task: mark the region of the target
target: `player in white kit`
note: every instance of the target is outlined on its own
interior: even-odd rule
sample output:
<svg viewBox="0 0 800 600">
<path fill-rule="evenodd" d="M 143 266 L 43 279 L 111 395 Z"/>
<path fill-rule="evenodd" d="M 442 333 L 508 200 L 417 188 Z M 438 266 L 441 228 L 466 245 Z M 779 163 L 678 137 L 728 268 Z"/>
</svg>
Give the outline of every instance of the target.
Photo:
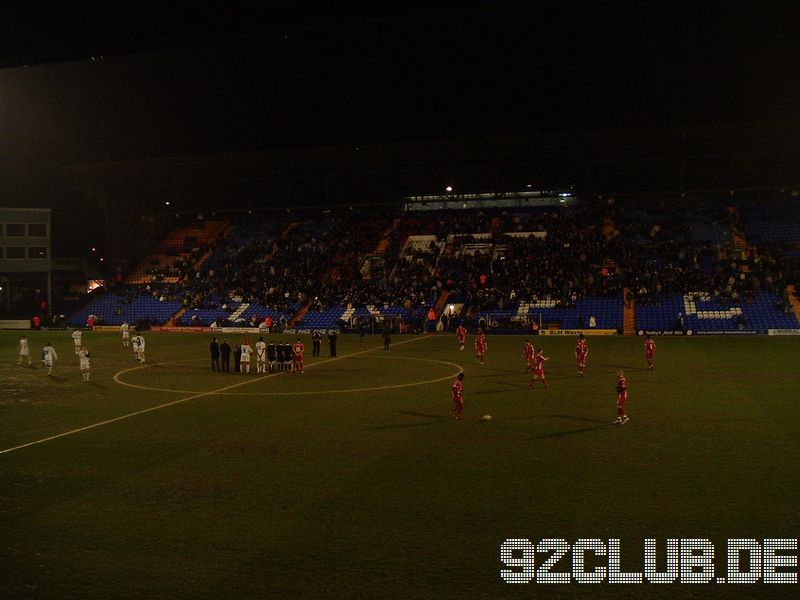
<svg viewBox="0 0 800 600">
<path fill-rule="evenodd" d="M 89 382 L 91 373 L 90 354 L 86 346 L 82 346 L 78 354 L 80 362 L 80 368 L 82 376 L 84 382 Z"/>
<path fill-rule="evenodd" d="M 122 342 L 124 347 L 128 347 L 130 342 L 130 328 L 128 323 L 124 322 L 120 327 L 120 330 L 122 334 Z"/>
<path fill-rule="evenodd" d="M 22 335 L 19 341 L 19 359 L 17 364 L 23 364 L 23 360 L 27 359 L 28 366 L 31 366 L 31 359 L 29 342 L 28 338 L 24 335 Z"/>
<path fill-rule="evenodd" d="M 257 362 L 257 373 L 266 373 L 266 344 L 261 336 L 255 346 Z"/>
<path fill-rule="evenodd" d="M 133 347 L 136 360 L 143 364 L 145 363 L 145 340 L 141 334 L 138 334 L 133 337 Z"/>
<path fill-rule="evenodd" d="M 55 360 L 58 358 L 57 354 L 55 350 L 51 345 L 49 341 L 43 349 L 42 354 L 42 362 L 44 367 L 48 368 L 47 376 L 51 376 Z"/>
<path fill-rule="evenodd" d="M 72 337 L 74 341 L 74 350 L 76 355 L 79 355 L 82 345 L 82 331 L 79 329 L 75 329 L 72 334 Z"/>
<path fill-rule="evenodd" d="M 250 359 L 253 349 L 250 345 L 250 340 L 247 338 L 245 338 L 241 346 L 241 372 L 246 373 L 250 373 Z"/>
</svg>

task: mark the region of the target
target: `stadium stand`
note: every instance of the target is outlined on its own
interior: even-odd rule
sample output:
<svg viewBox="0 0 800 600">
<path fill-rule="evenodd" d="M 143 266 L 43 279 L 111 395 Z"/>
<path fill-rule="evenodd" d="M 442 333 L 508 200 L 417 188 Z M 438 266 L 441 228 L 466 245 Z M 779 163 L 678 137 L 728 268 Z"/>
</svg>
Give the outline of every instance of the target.
<svg viewBox="0 0 800 600">
<path fill-rule="evenodd" d="M 222 235 L 229 226 L 228 221 L 208 221 L 201 224 L 178 228 L 172 231 L 150 255 L 128 275 L 126 282 L 134 285 L 143 284 L 157 280 L 176 284 L 189 268 L 198 268 L 207 258 L 210 252 L 211 245 Z"/>
<path fill-rule="evenodd" d="M 789 203 L 785 202 L 766 202 L 749 205 L 740 209 L 741 222 L 749 242 L 757 245 L 766 244 L 774 244 L 788 246 L 793 251 L 800 250 L 800 203 Z"/>
<path fill-rule="evenodd" d="M 120 325 L 124 322 L 133 323 L 146 320 L 153 324 L 163 324 L 182 307 L 180 302 L 164 300 L 151 296 L 132 293 L 119 293 L 109 292 L 93 300 L 87 305 L 70 316 L 66 322 L 71 326 L 84 327 L 90 315 L 97 317 L 98 324 L 115 325 Z"/>
<path fill-rule="evenodd" d="M 427 214 L 352 211 L 318 214 L 298 213 L 258 220 L 251 216 L 234 225 L 219 221 L 175 230 L 129 278 L 122 288 L 93 300 L 70 318 L 72 324 L 82 324 L 90 313 L 109 323 L 146 319 L 159 324 L 175 318 L 177 325 L 256 324 L 268 316 L 276 323 L 291 323 L 300 329 L 324 329 L 384 322 L 422 325 L 431 306 L 445 329 L 462 322 L 507 330 L 529 330 L 535 324 L 544 327 L 589 328 L 622 330 L 627 313 L 628 330 L 672 330 L 680 314 L 683 328 L 699 331 L 798 327 L 786 286 L 797 281 L 797 269 L 785 263 L 800 242 L 798 219 L 785 219 L 786 213 L 800 217 L 797 205 L 692 206 L 657 201 L 627 207 L 611 200 L 543 209 L 438 211 Z M 626 314 L 623 291 L 629 289 Z"/>
</svg>

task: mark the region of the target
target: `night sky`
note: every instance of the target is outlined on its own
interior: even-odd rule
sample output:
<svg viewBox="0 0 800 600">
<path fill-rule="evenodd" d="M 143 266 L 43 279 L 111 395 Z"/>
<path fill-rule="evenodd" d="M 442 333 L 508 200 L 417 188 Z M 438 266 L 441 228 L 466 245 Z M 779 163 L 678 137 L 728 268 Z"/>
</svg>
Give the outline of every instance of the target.
<svg viewBox="0 0 800 600">
<path fill-rule="evenodd" d="M 0 26 L 0 193 L 4 198 L 53 194 L 50 175 L 61 165 L 175 155 L 484 135 L 800 118 L 800 2 L 565 2 L 488 2 L 430 9 L 389 2 L 360 11 L 336 7 L 320 12 L 289 7 L 270 12 L 251 2 L 237 14 L 138 8 L 129 15 L 85 13 L 72 7 L 57 14 L 11 12 Z"/>
</svg>

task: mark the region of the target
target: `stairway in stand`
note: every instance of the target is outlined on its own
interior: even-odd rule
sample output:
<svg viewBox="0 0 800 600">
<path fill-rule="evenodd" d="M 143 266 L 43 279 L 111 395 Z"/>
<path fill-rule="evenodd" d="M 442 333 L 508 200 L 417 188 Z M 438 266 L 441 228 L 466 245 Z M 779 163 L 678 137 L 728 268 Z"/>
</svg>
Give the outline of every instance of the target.
<svg viewBox="0 0 800 600">
<path fill-rule="evenodd" d="M 250 303 L 241 303 L 237 309 L 230 315 L 229 320 L 234 322 L 242 316 L 247 310 L 250 306 Z"/>
<path fill-rule="evenodd" d="M 624 301 L 623 323 L 623 333 L 626 335 L 636 335 L 636 301 L 630 289 L 625 288 L 623 298 L 630 298 L 630 301 Z"/>
<path fill-rule="evenodd" d="M 748 246 L 746 238 L 740 226 L 740 215 L 737 207 L 731 206 L 732 207 L 727 207 L 731 220 L 732 239 L 734 248 L 738 250 L 745 250 Z"/>
<path fill-rule="evenodd" d="M 613 235 L 616 228 L 615 220 L 610 217 L 604 217 L 603 222 L 603 227 L 602 231 L 605 238 L 610 239 Z"/>
<path fill-rule="evenodd" d="M 384 232 L 376 247 L 375 254 L 380 255 L 384 254 L 388 247 L 390 243 L 390 236 L 394 231 L 401 221 L 399 217 L 393 220 L 391 224 Z"/>
<path fill-rule="evenodd" d="M 788 285 L 787 290 L 792 308 L 798 323 L 800 323 L 800 300 L 795 296 L 796 289 L 795 285 Z"/>
<path fill-rule="evenodd" d="M 191 259 L 195 247 L 207 249 L 193 264 L 193 268 L 197 269 L 211 254 L 210 248 L 217 239 L 226 235 L 230 230 L 230 223 L 226 221 L 210 221 L 203 223 L 173 229 L 163 241 L 126 278 L 126 283 L 139 285 L 152 281 L 151 269 L 169 270 L 179 257 Z M 178 283 L 178 276 L 171 275 L 162 279 L 167 283 Z"/>
<path fill-rule="evenodd" d="M 308 304 L 301 307 L 288 324 L 289 328 L 295 327 L 297 323 L 301 321 L 306 313 L 307 313 L 309 309 Z"/>
<path fill-rule="evenodd" d="M 194 270 L 199 270 L 202 265 L 211 257 L 214 251 L 214 247 L 209 247 L 206 251 L 196 262 L 194 266 Z M 227 227 L 222 231 L 218 237 L 218 239 L 223 239 L 228 237 L 228 236 L 235 227 L 233 224 L 229 223 Z"/>
<path fill-rule="evenodd" d="M 292 231 L 300 225 L 300 223 L 295 221 L 288 224 L 286 228 L 282 231 L 281 238 L 285 239 L 289 236 Z"/>
<path fill-rule="evenodd" d="M 173 327 L 177 324 L 177 322 L 184 313 L 188 311 L 186 307 L 182 307 L 179 311 L 170 318 L 167 323 L 168 326 Z"/>
<path fill-rule="evenodd" d="M 449 296 L 451 292 L 447 291 L 443 291 L 440 295 L 435 306 L 435 311 L 438 316 L 442 315 L 443 310 Z"/>
<path fill-rule="evenodd" d="M 736 224 L 740 222 L 739 212 L 737 207 L 728 207 L 728 210 L 731 216 L 732 228 L 732 236 L 733 248 L 735 251 L 734 255 L 751 255 L 752 251 L 749 245 L 744 232 L 742 228 Z M 742 264 L 740 268 L 744 272 L 749 272 L 750 268 L 748 264 Z"/>
</svg>

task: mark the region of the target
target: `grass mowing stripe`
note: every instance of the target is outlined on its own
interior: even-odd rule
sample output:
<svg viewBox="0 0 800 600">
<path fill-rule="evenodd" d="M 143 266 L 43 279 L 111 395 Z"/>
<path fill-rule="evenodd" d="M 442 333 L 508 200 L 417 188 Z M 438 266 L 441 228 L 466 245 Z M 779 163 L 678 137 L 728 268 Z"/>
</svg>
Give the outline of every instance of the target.
<svg viewBox="0 0 800 600">
<path fill-rule="evenodd" d="M 278 372 L 223 387 L 218 389 L 194 394 L 190 396 L 152 407 L 82 427 L 6 449 L 0 450 L 0 454 L 5 454 L 28 447 L 40 444 L 123 420 L 136 416 L 158 410 L 203 397 L 214 395 L 232 389 L 264 380 L 284 373 Z M 369 349 L 309 364 L 307 368 L 375 351 L 383 348 L 383 345 Z M 423 336 L 396 343 L 395 346 L 409 343 L 422 339 L 429 339 L 433 336 Z M 115 381 L 119 382 L 115 374 Z"/>
</svg>

